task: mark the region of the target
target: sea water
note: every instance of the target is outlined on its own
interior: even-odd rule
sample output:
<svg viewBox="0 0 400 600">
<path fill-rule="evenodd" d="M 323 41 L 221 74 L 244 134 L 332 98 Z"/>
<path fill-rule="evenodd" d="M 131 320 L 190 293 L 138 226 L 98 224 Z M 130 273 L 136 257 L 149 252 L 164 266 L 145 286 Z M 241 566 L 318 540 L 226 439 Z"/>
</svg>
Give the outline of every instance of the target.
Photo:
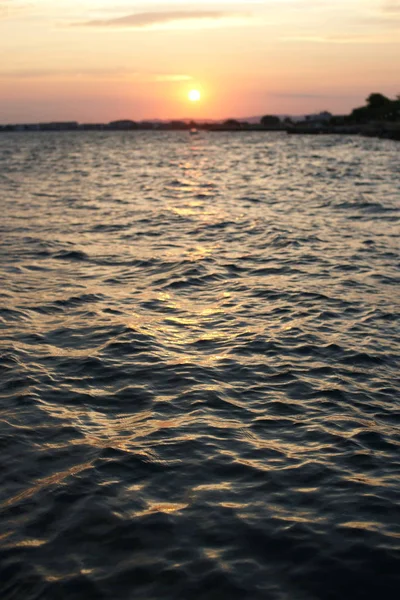
<svg viewBox="0 0 400 600">
<path fill-rule="evenodd" d="M 0 476 L 0 596 L 2 600 L 298 600 L 394 599 L 400 570 L 399 509 L 399 250 L 400 146 L 394 142 L 341 136 L 289 136 L 283 133 L 200 133 L 196 138 L 185 132 L 4 133 L 0 137 Z"/>
</svg>

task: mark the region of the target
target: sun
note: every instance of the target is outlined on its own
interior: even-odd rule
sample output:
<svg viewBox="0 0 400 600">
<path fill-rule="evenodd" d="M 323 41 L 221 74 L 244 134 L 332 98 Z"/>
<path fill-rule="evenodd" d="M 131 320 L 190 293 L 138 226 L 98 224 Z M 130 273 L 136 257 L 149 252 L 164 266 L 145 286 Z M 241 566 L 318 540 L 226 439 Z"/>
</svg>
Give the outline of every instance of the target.
<svg viewBox="0 0 400 600">
<path fill-rule="evenodd" d="M 196 89 L 193 89 L 189 91 L 188 96 L 189 100 L 193 102 L 197 102 L 201 99 L 201 95 L 200 91 Z"/>
</svg>

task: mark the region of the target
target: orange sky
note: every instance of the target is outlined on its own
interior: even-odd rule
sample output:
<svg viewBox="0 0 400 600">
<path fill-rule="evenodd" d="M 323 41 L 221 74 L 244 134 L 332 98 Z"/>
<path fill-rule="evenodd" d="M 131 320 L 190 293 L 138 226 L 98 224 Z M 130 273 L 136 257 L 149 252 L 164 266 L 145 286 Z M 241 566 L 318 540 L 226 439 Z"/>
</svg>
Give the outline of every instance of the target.
<svg viewBox="0 0 400 600">
<path fill-rule="evenodd" d="M 266 114 L 303 114 L 327 109 L 335 113 L 343 113 L 360 104 L 369 93 L 377 91 L 393 97 L 400 92 L 398 60 L 400 55 L 400 0 L 250 0 L 246 2 L 210 1 L 195 2 L 158 0 L 0 0 L 0 123 L 52 120 L 105 121 L 121 118 L 212 118 L 245 117 Z M 190 104 L 186 95 L 192 87 L 202 90 L 202 101 Z"/>
</svg>

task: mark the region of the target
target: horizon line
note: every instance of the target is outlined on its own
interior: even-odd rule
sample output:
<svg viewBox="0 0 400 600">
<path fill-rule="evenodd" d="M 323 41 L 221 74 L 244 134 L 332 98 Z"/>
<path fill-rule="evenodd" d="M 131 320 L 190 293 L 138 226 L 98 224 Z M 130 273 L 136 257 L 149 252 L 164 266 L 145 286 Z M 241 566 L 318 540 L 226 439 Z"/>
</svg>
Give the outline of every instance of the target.
<svg viewBox="0 0 400 600">
<path fill-rule="evenodd" d="M 74 119 L 55 119 L 35 121 L 16 121 L 4 123 L 0 123 L 0 126 L 15 125 L 65 124 L 92 125 L 109 125 L 117 122 L 130 121 L 137 124 L 144 123 L 169 123 L 178 122 L 187 123 L 191 122 L 204 124 L 209 123 L 217 123 L 224 122 L 228 120 L 233 120 L 246 122 L 255 119 L 260 119 L 265 116 L 270 116 L 282 118 L 300 118 L 309 115 L 318 115 L 325 112 L 329 112 L 333 116 L 345 116 L 345 114 L 337 114 L 322 110 L 320 111 L 294 114 L 292 113 L 264 113 L 259 115 L 247 116 L 234 116 L 202 118 L 185 117 L 163 118 L 156 117 L 140 119 L 136 119 L 129 117 L 125 117 L 109 120 L 111 121 L 82 121 Z"/>
</svg>

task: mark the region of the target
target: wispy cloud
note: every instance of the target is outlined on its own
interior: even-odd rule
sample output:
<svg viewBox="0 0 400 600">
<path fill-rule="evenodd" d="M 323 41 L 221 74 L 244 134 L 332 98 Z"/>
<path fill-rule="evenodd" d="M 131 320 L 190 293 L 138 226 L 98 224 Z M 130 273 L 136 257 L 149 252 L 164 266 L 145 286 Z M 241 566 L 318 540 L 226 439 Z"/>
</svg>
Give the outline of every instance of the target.
<svg viewBox="0 0 400 600">
<path fill-rule="evenodd" d="M 398 0 L 390 0 L 392 1 L 387 1 L 383 3 L 382 8 L 382 12 L 387 13 L 400 13 L 400 1 Z"/>
<path fill-rule="evenodd" d="M 310 93 L 292 92 L 288 92 L 282 91 L 284 92 L 269 92 L 268 96 L 280 98 L 306 99 L 321 99 L 321 100 L 325 99 L 329 100 L 333 97 L 337 99 L 339 98 L 342 99 L 352 98 L 354 95 L 345 94 L 341 94 L 323 93 L 325 94 L 317 93 Z"/>
<path fill-rule="evenodd" d="M 193 77 L 188 75 L 160 74 L 162 75 L 155 75 L 151 76 L 153 81 L 160 82 L 172 82 L 189 81 L 193 80 Z"/>
<path fill-rule="evenodd" d="M 10 0 L 0 0 L 0 15 L 5 14 L 7 14 L 8 11 L 10 6 Z"/>
<path fill-rule="evenodd" d="M 18 2 L 18 0 L 0 0 L 0 19 L 9 17 L 13 16 L 22 10 L 26 9 L 29 5 L 23 2 Z"/>
<path fill-rule="evenodd" d="M 191 22 L 198 26 L 202 26 L 208 22 L 221 22 L 229 20 L 237 20 L 250 17 L 250 13 L 238 13 L 219 10 L 190 10 L 182 11 L 177 11 L 144 12 L 131 14 L 120 17 L 107 19 L 98 19 L 75 23 L 72 25 L 82 27 L 118 28 L 141 29 L 145 29 L 175 24 L 182 22 L 186 23 Z"/>
<path fill-rule="evenodd" d="M 0 70 L 0 79 L 101 79 L 124 80 L 145 83 L 161 83 L 190 81 L 194 78 L 189 74 L 160 73 L 145 73 L 138 71 L 134 71 L 121 68 L 109 69 L 79 69 L 75 70 L 61 69 L 33 69 L 10 69 Z"/>
<path fill-rule="evenodd" d="M 373 35 L 360 35 L 344 34 L 342 35 L 297 35 L 280 37 L 280 40 L 284 42 L 298 42 L 326 44 L 372 44 L 370 43 L 379 44 L 394 44 L 397 40 L 397 36 L 394 40 L 391 36 Z"/>
</svg>

